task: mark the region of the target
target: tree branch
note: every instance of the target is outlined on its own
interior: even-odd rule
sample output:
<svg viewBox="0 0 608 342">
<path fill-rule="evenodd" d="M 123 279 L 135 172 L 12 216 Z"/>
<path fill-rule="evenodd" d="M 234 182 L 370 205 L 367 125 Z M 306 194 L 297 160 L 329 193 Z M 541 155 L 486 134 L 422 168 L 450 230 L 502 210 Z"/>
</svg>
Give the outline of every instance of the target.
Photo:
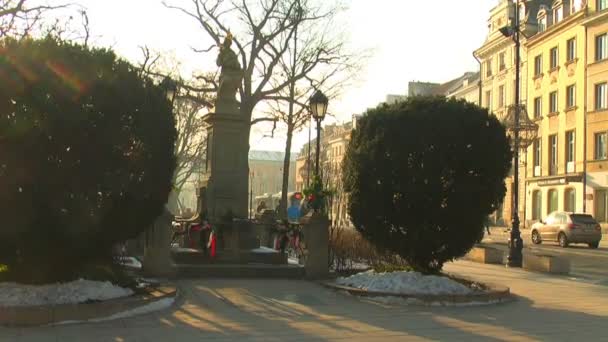
<svg viewBox="0 0 608 342">
<path fill-rule="evenodd" d="M 276 118 L 263 117 L 265 118 L 260 118 L 254 119 L 250 122 L 250 126 L 252 126 L 259 123 L 264 122 L 273 122 L 275 123 L 279 120 Z"/>
</svg>

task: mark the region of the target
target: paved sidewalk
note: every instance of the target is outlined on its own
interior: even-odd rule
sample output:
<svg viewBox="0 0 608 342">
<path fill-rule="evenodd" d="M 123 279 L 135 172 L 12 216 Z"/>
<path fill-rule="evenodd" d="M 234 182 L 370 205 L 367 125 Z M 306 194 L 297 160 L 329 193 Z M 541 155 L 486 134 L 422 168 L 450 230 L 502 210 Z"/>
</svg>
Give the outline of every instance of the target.
<svg viewBox="0 0 608 342">
<path fill-rule="evenodd" d="M 382 305 L 328 290 L 314 283 L 302 281 L 272 280 L 195 280 L 178 282 L 183 291 L 182 300 L 172 310 L 104 323 L 60 326 L 29 329 L 14 329 L 0 328 L 0 341 L 262 341 L 426 341 L 430 340 L 451 341 L 567 341 L 571 340 L 590 341 L 607 340 L 606 327 L 608 320 L 608 288 L 570 281 L 565 278 L 460 261 L 446 266 L 446 271 L 471 276 L 481 280 L 508 285 L 519 298 L 515 302 L 498 305 L 475 307 L 433 307 Z"/>
</svg>

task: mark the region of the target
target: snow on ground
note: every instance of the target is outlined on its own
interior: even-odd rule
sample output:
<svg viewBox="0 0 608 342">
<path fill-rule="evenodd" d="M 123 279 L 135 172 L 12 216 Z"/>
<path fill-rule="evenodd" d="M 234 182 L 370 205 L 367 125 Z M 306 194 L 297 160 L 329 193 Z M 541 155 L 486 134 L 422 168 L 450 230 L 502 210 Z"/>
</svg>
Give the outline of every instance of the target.
<svg viewBox="0 0 608 342">
<path fill-rule="evenodd" d="M 164 298 L 159 300 L 142 306 L 137 308 L 118 313 L 108 317 L 91 320 L 93 322 L 98 322 L 131 317 L 135 316 L 154 312 L 162 310 L 171 307 L 175 301 L 174 297 L 169 298 Z"/>
<path fill-rule="evenodd" d="M 465 295 L 474 292 L 470 288 L 446 277 L 429 275 L 423 275 L 417 272 L 404 272 L 378 273 L 371 271 L 367 271 L 348 277 L 343 277 L 336 280 L 336 284 L 373 291 L 399 294 L 422 295 Z"/>
<path fill-rule="evenodd" d="M 279 252 L 274 249 L 266 247 L 258 247 L 260 248 L 253 249 L 250 251 L 254 253 L 265 254 L 274 254 Z"/>
<path fill-rule="evenodd" d="M 69 283 L 43 285 L 39 286 L 18 284 L 16 283 L 0 283 L 0 307 L 21 306 L 55 305 L 60 304 L 72 304 L 81 303 L 89 301 L 100 301 L 129 296 L 133 294 L 132 290 L 114 285 L 109 282 L 92 281 L 80 279 Z"/>
</svg>

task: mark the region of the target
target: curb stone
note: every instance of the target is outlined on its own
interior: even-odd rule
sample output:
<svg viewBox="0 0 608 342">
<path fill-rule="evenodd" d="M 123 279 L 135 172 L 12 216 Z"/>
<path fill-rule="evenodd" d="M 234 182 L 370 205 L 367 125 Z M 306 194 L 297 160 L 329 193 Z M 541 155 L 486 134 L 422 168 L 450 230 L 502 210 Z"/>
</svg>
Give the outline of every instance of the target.
<svg viewBox="0 0 608 342">
<path fill-rule="evenodd" d="M 160 286 L 160 287 L 149 289 L 146 293 L 100 302 L 73 304 L 47 305 L 37 306 L 20 306 L 0 307 L 0 327 L 29 327 L 51 325 L 63 322 L 77 322 L 105 318 L 126 311 L 136 309 L 143 306 L 154 303 L 167 298 L 177 298 L 178 294 L 178 289 L 174 286 Z"/>
</svg>

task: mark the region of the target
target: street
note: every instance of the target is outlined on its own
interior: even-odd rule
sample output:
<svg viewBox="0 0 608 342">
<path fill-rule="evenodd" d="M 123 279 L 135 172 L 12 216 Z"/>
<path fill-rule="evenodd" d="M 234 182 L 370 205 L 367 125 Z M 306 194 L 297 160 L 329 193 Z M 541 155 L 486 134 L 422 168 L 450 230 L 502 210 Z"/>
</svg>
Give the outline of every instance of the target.
<svg viewBox="0 0 608 342">
<path fill-rule="evenodd" d="M 565 257 L 569 259 L 571 264 L 571 272 L 569 278 L 594 284 L 608 286 L 608 237 L 604 236 L 598 249 L 590 249 L 586 244 L 573 244 L 566 248 L 562 248 L 555 242 L 543 241 L 542 245 L 534 245 L 531 241 L 529 229 L 523 229 L 521 232 L 524 243 L 524 254 L 529 253 L 552 255 Z M 508 252 L 507 242 L 509 237 L 509 233 L 504 227 L 493 227 L 491 230 L 491 235 L 486 234 L 482 243 Z"/>
</svg>

